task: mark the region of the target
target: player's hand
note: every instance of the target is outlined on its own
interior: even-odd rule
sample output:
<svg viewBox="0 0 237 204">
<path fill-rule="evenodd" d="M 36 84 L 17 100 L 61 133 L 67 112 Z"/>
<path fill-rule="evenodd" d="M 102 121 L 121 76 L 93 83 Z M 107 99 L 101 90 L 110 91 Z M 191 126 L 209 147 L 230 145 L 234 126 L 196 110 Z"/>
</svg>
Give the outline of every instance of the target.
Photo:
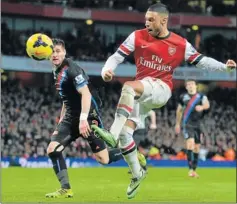
<svg viewBox="0 0 237 204">
<path fill-rule="evenodd" d="M 226 65 L 228 70 L 229 69 L 236 69 L 236 62 L 233 60 L 227 60 Z"/>
<path fill-rule="evenodd" d="M 157 125 L 155 124 L 150 124 L 149 128 L 152 130 L 156 130 L 157 129 Z"/>
<path fill-rule="evenodd" d="M 102 77 L 105 82 L 108 82 L 112 80 L 114 75 L 114 72 L 111 70 L 106 71 L 104 72 Z"/>
<path fill-rule="evenodd" d="M 195 107 L 195 110 L 198 112 L 202 112 L 204 110 L 203 107 L 204 106 L 198 105 Z"/>
<path fill-rule="evenodd" d="M 79 127 L 79 131 L 81 135 L 85 138 L 89 138 L 88 137 L 90 134 L 91 130 L 87 120 L 80 120 Z"/>
<path fill-rule="evenodd" d="M 175 127 L 175 132 L 176 134 L 180 134 L 181 129 L 179 124 L 176 124 Z"/>
</svg>

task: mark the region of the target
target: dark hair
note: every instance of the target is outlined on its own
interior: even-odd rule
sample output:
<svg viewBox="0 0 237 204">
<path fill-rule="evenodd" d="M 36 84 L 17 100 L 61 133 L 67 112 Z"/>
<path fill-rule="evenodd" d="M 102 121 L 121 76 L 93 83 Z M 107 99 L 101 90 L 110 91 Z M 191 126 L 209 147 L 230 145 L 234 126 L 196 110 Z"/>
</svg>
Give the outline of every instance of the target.
<svg viewBox="0 0 237 204">
<path fill-rule="evenodd" d="M 193 79 L 189 78 L 191 79 L 186 79 L 185 82 L 185 86 L 188 84 L 186 83 L 192 81 L 195 82 L 196 85 L 197 83 L 198 82 L 194 79 Z"/>
<path fill-rule="evenodd" d="M 52 39 L 54 47 L 56 45 L 60 45 L 64 48 L 65 48 L 65 44 L 63 40 L 58 38 L 54 38 Z"/>
<path fill-rule="evenodd" d="M 148 11 L 152 11 L 160 13 L 169 15 L 169 11 L 166 5 L 161 3 L 157 3 L 152 5 L 148 8 Z"/>
</svg>

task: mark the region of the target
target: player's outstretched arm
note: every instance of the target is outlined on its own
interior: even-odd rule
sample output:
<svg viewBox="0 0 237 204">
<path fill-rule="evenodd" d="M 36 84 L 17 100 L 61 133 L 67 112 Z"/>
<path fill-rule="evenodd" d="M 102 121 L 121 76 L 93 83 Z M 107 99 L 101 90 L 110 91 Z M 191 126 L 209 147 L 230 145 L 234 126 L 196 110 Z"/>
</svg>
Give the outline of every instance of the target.
<svg viewBox="0 0 237 204">
<path fill-rule="evenodd" d="M 119 47 L 117 51 L 107 59 L 103 68 L 102 67 L 101 75 L 104 81 L 107 81 L 105 82 L 111 81 L 114 75 L 114 72 L 118 65 L 124 61 L 125 57 L 127 57 L 130 53 L 134 51 L 135 47 L 135 34 L 133 31 L 127 38 Z"/>
<path fill-rule="evenodd" d="M 207 69 L 213 71 L 227 71 L 232 70 L 236 68 L 236 63 L 232 60 L 227 60 L 226 64 L 225 64 L 214 59 L 210 57 L 203 56 L 203 57 L 196 65 L 196 67 L 204 69 Z"/>
<path fill-rule="evenodd" d="M 186 61 L 194 65 L 199 68 L 214 71 L 228 71 L 236 68 L 236 62 L 232 60 L 228 60 L 225 64 L 214 59 L 210 57 L 205 56 L 200 53 L 187 41 L 186 43 L 185 58 Z"/>
</svg>

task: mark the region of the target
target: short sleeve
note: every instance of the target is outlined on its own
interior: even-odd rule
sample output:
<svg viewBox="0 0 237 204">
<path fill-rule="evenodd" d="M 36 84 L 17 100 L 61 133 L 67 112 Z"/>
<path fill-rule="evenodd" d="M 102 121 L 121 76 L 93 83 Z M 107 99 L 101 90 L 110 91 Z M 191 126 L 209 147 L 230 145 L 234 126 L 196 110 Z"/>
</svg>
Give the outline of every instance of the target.
<svg viewBox="0 0 237 204">
<path fill-rule="evenodd" d="M 69 76 L 73 81 L 73 83 L 77 90 L 78 89 L 79 89 L 83 87 L 88 84 L 88 76 L 87 76 L 82 68 L 74 62 L 73 61 L 69 61 L 69 68 L 70 68 L 69 72 Z"/>
<path fill-rule="evenodd" d="M 202 104 L 203 104 L 207 102 L 208 102 L 208 100 L 207 96 L 203 95 L 202 100 Z"/>
</svg>

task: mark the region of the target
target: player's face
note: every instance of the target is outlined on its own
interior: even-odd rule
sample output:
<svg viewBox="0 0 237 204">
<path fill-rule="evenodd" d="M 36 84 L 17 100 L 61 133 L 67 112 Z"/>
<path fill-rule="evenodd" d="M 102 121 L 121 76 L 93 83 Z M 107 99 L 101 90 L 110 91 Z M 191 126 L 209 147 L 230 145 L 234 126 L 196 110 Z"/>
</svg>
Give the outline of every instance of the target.
<svg viewBox="0 0 237 204">
<path fill-rule="evenodd" d="M 63 60 L 64 60 L 66 55 L 66 51 L 64 47 L 61 45 L 55 45 L 53 51 L 53 52 L 50 59 L 53 64 L 53 65 L 58 66 L 62 64 Z"/>
<path fill-rule="evenodd" d="M 166 18 L 163 16 L 156 12 L 151 11 L 147 11 L 145 17 L 145 25 L 148 32 L 148 33 L 154 37 L 156 37 L 162 32 L 163 28 L 163 27 L 166 23 L 167 19 L 167 16 Z"/>
<path fill-rule="evenodd" d="M 189 94 L 196 94 L 197 90 L 197 85 L 195 81 L 190 81 L 186 82 L 186 88 Z"/>
</svg>

